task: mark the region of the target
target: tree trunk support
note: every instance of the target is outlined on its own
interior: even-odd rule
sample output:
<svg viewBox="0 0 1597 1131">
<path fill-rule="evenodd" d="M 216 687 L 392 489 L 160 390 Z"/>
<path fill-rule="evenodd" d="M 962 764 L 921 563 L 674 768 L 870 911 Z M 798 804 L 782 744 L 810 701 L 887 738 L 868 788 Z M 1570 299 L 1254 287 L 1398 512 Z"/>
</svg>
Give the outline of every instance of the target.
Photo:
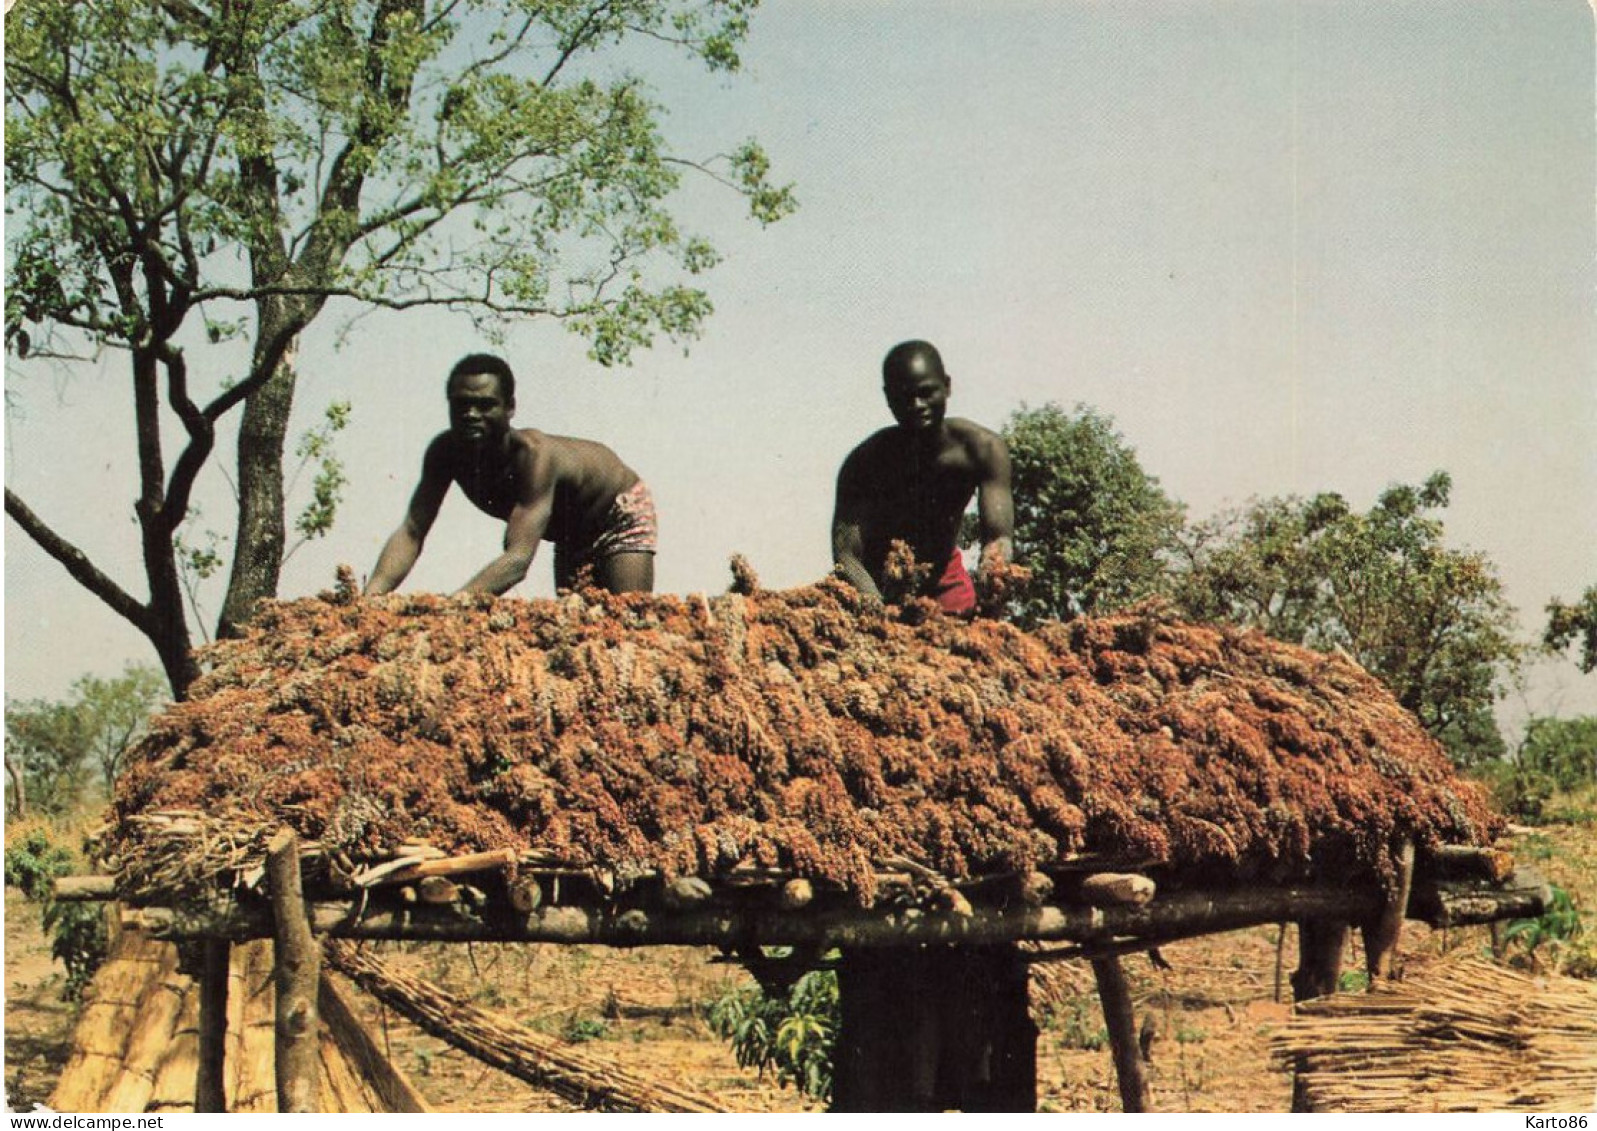
<svg viewBox="0 0 1597 1131">
<path fill-rule="evenodd" d="M 1133 1005 L 1129 987 L 1118 956 L 1110 955 L 1091 959 L 1104 1015 L 1124 1112 L 1142 1113 L 1149 1110 L 1150 1092 L 1143 1068 Z"/>
<path fill-rule="evenodd" d="M 206 939 L 201 944 L 201 966 L 199 974 L 198 1058 L 194 1109 L 196 1113 L 218 1113 L 226 1111 L 225 1087 L 225 1052 L 231 943 L 225 939 Z"/>
<path fill-rule="evenodd" d="M 833 1110 L 855 1112 L 1031 1112 L 1036 1106 L 1036 1031 L 1027 1009 L 1027 966 L 1014 945 L 866 948 L 843 948 L 838 970 L 841 1020 L 834 1056 Z"/>
<path fill-rule="evenodd" d="M 275 1069 L 279 1113 L 303 1113 L 319 1111 L 318 999 L 321 951 L 312 934 L 303 897 L 297 836 L 285 827 L 267 844 L 267 868 L 274 921 L 274 977 L 276 996 Z"/>
<path fill-rule="evenodd" d="M 1348 935 L 1348 925 L 1342 921 L 1304 920 L 1299 923 L 1299 966 L 1291 978 L 1295 1001 L 1299 1002 L 1335 993 L 1340 978 L 1342 959 Z M 1295 1065 L 1292 1112 L 1308 1111 L 1306 1094 L 1302 1086 L 1302 1060 Z"/>
<path fill-rule="evenodd" d="M 1405 840 L 1399 852 L 1397 885 L 1376 916 L 1361 927 L 1366 957 L 1366 965 L 1371 990 L 1379 981 L 1391 979 L 1396 951 L 1399 942 L 1411 892 L 1415 863 L 1415 852 L 1413 842 Z"/>
</svg>

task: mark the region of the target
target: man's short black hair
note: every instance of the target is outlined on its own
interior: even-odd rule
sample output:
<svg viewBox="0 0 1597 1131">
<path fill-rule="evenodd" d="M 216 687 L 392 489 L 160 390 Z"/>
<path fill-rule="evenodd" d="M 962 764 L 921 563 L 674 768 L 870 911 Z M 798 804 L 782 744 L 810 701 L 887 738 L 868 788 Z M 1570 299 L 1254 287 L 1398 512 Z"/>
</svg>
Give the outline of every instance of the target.
<svg viewBox="0 0 1597 1131">
<path fill-rule="evenodd" d="M 507 404 L 513 404 L 515 399 L 515 378 L 507 362 L 496 355 L 484 353 L 472 353 L 459 360 L 451 369 L 445 390 L 452 388 L 455 378 L 467 375 L 487 374 L 497 377 L 501 396 Z"/>
<path fill-rule="evenodd" d="M 898 344 L 887 353 L 882 365 L 882 375 L 885 382 L 891 380 L 896 373 L 903 372 L 914 358 L 924 358 L 931 372 L 946 379 L 947 374 L 938 350 L 931 343 L 921 340 L 910 340 Z"/>
</svg>

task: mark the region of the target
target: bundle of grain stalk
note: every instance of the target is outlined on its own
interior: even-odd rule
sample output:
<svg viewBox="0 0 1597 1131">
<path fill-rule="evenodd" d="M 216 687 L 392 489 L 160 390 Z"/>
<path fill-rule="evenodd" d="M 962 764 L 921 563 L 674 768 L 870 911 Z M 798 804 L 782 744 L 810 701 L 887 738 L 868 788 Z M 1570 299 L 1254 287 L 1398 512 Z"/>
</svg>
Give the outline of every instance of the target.
<svg viewBox="0 0 1597 1131">
<path fill-rule="evenodd" d="M 356 597 L 351 586 L 314 598 L 266 605 L 242 638 L 208 648 L 191 698 L 158 717 L 121 780 L 108 842 L 124 896 L 152 898 L 217 882 L 256 858 L 265 833 L 285 823 L 327 853 L 372 861 L 421 836 L 445 851 L 537 850 L 543 858 L 606 869 L 620 885 L 642 875 L 718 877 L 737 867 L 777 868 L 842 888 L 863 905 L 873 901 L 877 863 L 894 858 L 952 879 L 1038 868 L 1089 853 L 1139 864 L 1172 886 L 1392 875 L 1397 844 L 1483 843 L 1497 828 L 1479 790 L 1456 777 L 1441 749 L 1379 683 L 1348 660 L 1275 642 L 1259 633 L 1177 624 L 1152 612 L 1019 629 L 1004 622 L 945 617 L 924 599 L 883 609 L 835 579 L 791 591 L 761 591 L 745 569 L 735 592 L 719 597 L 584 593 L 548 600 L 421 596 Z M 193 813 L 208 835 L 184 838 L 180 860 L 165 853 L 151 813 Z"/>
<path fill-rule="evenodd" d="M 1454 961 L 1399 983 L 1382 983 L 1371 994 L 1339 994 L 1300 1005 L 1299 1014 L 1275 1042 L 1275 1056 L 1294 1065 L 1309 1110 L 1362 1112 L 1587 1111 L 1597 1099 L 1597 984 L 1555 975 L 1531 975 L 1475 959 Z"/>
</svg>

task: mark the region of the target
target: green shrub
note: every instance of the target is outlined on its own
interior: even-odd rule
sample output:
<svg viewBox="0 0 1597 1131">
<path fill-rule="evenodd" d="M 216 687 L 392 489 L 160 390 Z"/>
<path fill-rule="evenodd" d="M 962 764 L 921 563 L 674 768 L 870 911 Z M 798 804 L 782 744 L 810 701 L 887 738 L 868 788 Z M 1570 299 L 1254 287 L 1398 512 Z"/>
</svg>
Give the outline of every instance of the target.
<svg viewBox="0 0 1597 1131">
<path fill-rule="evenodd" d="M 1546 911 L 1538 918 L 1516 920 L 1510 923 L 1504 936 L 1509 945 L 1518 944 L 1523 946 L 1526 958 L 1533 967 L 1540 967 L 1539 953 L 1543 948 L 1556 953 L 1577 943 L 1584 932 L 1584 927 L 1579 910 L 1568 892 L 1555 883 L 1551 888 L 1552 896 Z"/>
<path fill-rule="evenodd" d="M 54 841 L 46 827 L 33 828 L 6 848 L 4 866 L 5 884 L 18 887 L 30 900 L 40 905 L 43 930 L 52 937 L 51 955 L 63 964 L 67 974 L 62 996 L 70 1001 L 79 998 L 108 953 L 109 937 L 100 905 L 59 901 L 54 898 L 54 879 L 77 871 L 76 857 L 70 850 Z"/>
<path fill-rule="evenodd" d="M 839 1019 L 839 1001 L 836 974 L 828 970 L 813 970 L 799 977 L 784 994 L 769 994 L 758 986 L 731 991 L 712 1004 L 708 1020 L 714 1032 L 730 1042 L 739 1065 L 773 1071 L 780 1085 L 797 1087 L 803 1094 L 829 1101 L 832 1089 L 833 1048 Z"/>
</svg>

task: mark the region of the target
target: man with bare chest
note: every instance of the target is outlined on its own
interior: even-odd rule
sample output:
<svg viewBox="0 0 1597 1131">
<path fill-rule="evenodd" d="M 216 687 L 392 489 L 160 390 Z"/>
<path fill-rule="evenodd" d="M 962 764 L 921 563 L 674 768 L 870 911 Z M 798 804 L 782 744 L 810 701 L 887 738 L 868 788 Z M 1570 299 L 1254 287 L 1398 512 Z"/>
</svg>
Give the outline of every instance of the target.
<svg viewBox="0 0 1597 1131">
<path fill-rule="evenodd" d="M 960 521 L 973 496 L 977 499 L 982 550 L 978 570 L 1012 555 L 1013 512 L 1008 451 L 1001 436 L 966 419 L 945 417 L 951 382 L 936 348 L 923 341 L 909 341 L 891 349 L 883 363 L 884 394 L 897 424 L 873 434 L 848 455 L 838 477 L 832 536 L 834 558 L 842 574 L 862 592 L 880 599 L 886 555 L 893 541 L 903 541 L 913 550 L 917 562 L 933 568 L 920 594 L 935 598 L 945 611 L 967 615 L 975 610 L 976 594 L 958 545 Z"/>
<path fill-rule="evenodd" d="M 506 362 L 492 355 L 472 354 L 457 363 L 447 381 L 450 428 L 431 441 L 404 521 L 385 544 L 365 590 L 372 595 L 389 592 L 400 584 L 415 563 L 451 484 L 458 484 L 466 498 L 484 512 L 507 523 L 502 552 L 467 581 L 460 591 L 502 594 L 524 578 L 541 540 L 555 544 L 555 577 L 557 588 L 571 588 L 579 569 L 591 566 L 596 583 L 613 592 L 652 591 L 657 529 L 653 501 L 644 482 L 609 449 L 597 442 L 509 427 L 515 405 L 513 373 Z"/>
</svg>

